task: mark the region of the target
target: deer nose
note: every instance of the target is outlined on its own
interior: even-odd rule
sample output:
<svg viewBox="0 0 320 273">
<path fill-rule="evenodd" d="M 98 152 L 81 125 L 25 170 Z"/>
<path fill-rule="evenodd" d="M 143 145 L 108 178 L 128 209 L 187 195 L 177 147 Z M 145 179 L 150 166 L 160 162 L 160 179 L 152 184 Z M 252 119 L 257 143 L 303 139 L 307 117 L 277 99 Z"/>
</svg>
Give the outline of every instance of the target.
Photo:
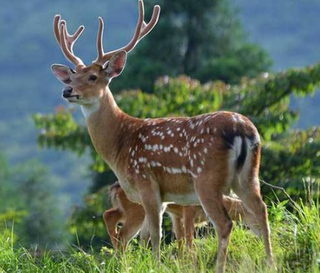
<svg viewBox="0 0 320 273">
<path fill-rule="evenodd" d="M 73 88 L 71 87 L 67 87 L 63 89 L 63 97 L 65 98 L 70 97 L 73 90 Z"/>
</svg>

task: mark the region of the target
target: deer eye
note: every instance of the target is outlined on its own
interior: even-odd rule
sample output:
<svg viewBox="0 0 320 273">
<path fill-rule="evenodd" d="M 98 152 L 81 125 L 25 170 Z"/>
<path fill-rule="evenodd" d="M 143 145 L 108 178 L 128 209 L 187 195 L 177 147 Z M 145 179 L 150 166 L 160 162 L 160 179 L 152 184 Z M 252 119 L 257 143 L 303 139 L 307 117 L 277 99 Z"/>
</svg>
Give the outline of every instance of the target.
<svg viewBox="0 0 320 273">
<path fill-rule="evenodd" d="M 88 79 L 89 81 L 93 81 L 97 80 L 97 76 L 95 75 L 90 75 Z"/>
</svg>

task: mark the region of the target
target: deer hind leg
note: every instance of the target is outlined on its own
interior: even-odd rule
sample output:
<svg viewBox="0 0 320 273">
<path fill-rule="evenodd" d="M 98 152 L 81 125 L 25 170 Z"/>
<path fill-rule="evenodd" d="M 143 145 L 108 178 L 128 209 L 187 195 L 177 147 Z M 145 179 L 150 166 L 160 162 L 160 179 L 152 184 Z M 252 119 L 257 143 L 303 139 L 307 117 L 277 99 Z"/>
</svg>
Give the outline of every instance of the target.
<svg viewBox="0 0 320 273">
<path fill-rule="evenodd" d="M 118 244 L 118 240 L 117 225 L 120 221 L 122 217 L 122 214 L 120 210 L 119 209 L 111 208 L 113 209 L 106 210 L 103 214 L 103 218 L 106 226 L 107 232 L 108 232 L 112 242 L 114 248 L 117 249 L 118 249 L 119 245 Z"/>
<path fill-rule="evenodd" d="M 247 210 L 255 216 L 256 221 L 259 225 L 260 230 L 255 232 L 263 237 L 268 264 L 271 266 L 274 266 L 272 250 L 270 239 L 270 230 L 268 220 L 268 214 L 266 205 L 263 201 L 260 191 L 260 186 L 258 174 L 260 154 L 260 147 L 255 148 L 249 153 L 238 179 L 234 182 L 232 187 L 234 191 L 239 197 L 242 201 L 245 208 Z M 257 225 L 253 228 L 257 229 Z M 256 222 L 251 220 L 252 223 Z"/>
<path fill-rule="evenodd" d="M 273 257 L 271 244 L 270 239 L 270 230 L 268 220 L 268 214 L 266 205 L 263 201 L 260 193 L 258 189 L 241 187 L 234 188 L 235 193 L 239 196 L 247 210 L 255 215 L 256 219 L 259 224 L 259 231 L 254 229 L 258 229 L 256 225 L 251 227 L 256 234 L 260 234 L 263 238 L 268 262 L 269 265 L 273 265 Z M 258 182 L 253 183 L 259 183 L 258 180 L 254 179 Z"/>
<path fill-rule="evenodd" d="M 230 238 L 232 227 L 232 222 L 224 206 L 223 201 L 223 196 L 222 191 L 212 185 L 219 185 L 219 181 L 209 181 L 209 179 L 205 180 L 196 180 L 195 189 L 203 209 L 211 222 L 215 225 L 218 237 L 218 251 L 217 260 L 216 273 L 223 273 L 225 268 L 227 254 L 227 250 Z"/>
</svg>

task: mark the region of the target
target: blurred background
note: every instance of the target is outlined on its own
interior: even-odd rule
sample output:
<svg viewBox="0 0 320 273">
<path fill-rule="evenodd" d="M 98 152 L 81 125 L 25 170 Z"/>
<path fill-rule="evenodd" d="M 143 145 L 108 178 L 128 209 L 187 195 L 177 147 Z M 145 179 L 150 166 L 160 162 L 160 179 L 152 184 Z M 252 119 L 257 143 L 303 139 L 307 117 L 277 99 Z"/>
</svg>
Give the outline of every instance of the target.
<svg viewBox="0 0 320 273">
<path fill-rule="evenodd" d="M 234 0 L 145 0 L 146 18 L 150 18 L 153 4 L 161 4 L 162 10 L 159 23 L 129 56 L 125 71 L 111 86 L 119 104 L 126 112 L 139 117 L 152 117 L 178 115 L 194 115 L 221 109 L 236 111 L 249 116 L 260 130 L 263 140 L 263 158 L 260 177 L 269 183 L 286 188 L 293 198 L 307 198 L 305 189 L 315 189 L 319 181 L 319 156 L 320 95 L 316 91 L 320 81 L 320 30 L 318 22 L 320 11 L 320 2 L 316 0 L 284 0 L 256 1 Z M 67 20 L 69 32 L 74 32 L 80 24 L 85 25 L 86 29 L 74 47 L 74 52 L 88 64 L 96 58 L 95 40 L 98 27 L 97 16 L 103 16 L 106 25 L 104 38 L 105 50 L 111 50 L 126 44 L 132 37 L 138 16 L 138 5 L 136 0 L 91 0 L 79 2 L 69 0 L 25 1 L 2 1 L 0 13 L 0 95 L 0 230 L 14 225 L 17 242 L 27 247 L 36 245 L 53 248 L 63 248 L 66 243 L 78 241 L 83 246 L 93 245 L 98 246 L 108 243 L 101 216 L 108 205 L 107 186 L 116 179 L 92 149 L 79 108 L 68 105 L 61 98 L 62 85 L 52 75 L 50 65 L 54 63 L 68 64 L 55 40 L 52 29 L 53 16 L 58 13 Z M 263 185 L 263 190 L 269 203 L 275 199 L 272 190 Z M 279 193 L 278 198 L 287 198 Z"/>
</svg>

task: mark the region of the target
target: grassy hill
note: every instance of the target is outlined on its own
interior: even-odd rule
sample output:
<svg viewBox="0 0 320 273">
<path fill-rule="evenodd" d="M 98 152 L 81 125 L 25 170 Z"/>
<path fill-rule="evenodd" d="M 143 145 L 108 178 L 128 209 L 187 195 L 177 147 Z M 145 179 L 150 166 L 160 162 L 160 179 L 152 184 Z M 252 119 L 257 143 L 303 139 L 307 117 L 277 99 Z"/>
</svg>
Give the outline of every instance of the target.
<svg viewBox="0 0 320 273">
<path fill-rule="evenodd" d="M 217 251 L 216 237 L 210 235 L 205 238 L 195 240 L 195 247 L 190 251 L 185 252 L 183 256 L 178 255 L 176 242 L 162 246 L 161 264 L 155 260 L 150 250 L 140 246 L 135 239 L 129 246 L 125 256 L 117 255 L 109 247 L 103 247 L 98 253 L 93 250 L 88 252 L 76 247 L 70 247 L 69 251 L 59 252 L 42 252 L 36 249 L 29 251 L 16 245 L 12 240 L 13 238 L 8 230 L 8 234 L 0 234 L 0 272 L 22 272 L 26 273 L 49 272 L 110 272 L 122 272 L 143 273 L 158 272 L 165 273 L 174 272 L 178 273 L 213 272 L 215 264 L 215 258 Z M 287 211 L 282 204 L 273 206 L 270 211 L 273 250 L 278 271 L 271 270 L 266 265 L 263 242 L 252 233 L 241 226 L 236 226 L 233 231 L 230 244 L 226 272 L 231 273 L 269 273 L 276 272 L 280 273 L 307 272 L 319 273 L 320 257 L 320 224 L 319 205 L 312 203 L 308 207 L 292 202 L 293 212 Z"/>
</svg>

